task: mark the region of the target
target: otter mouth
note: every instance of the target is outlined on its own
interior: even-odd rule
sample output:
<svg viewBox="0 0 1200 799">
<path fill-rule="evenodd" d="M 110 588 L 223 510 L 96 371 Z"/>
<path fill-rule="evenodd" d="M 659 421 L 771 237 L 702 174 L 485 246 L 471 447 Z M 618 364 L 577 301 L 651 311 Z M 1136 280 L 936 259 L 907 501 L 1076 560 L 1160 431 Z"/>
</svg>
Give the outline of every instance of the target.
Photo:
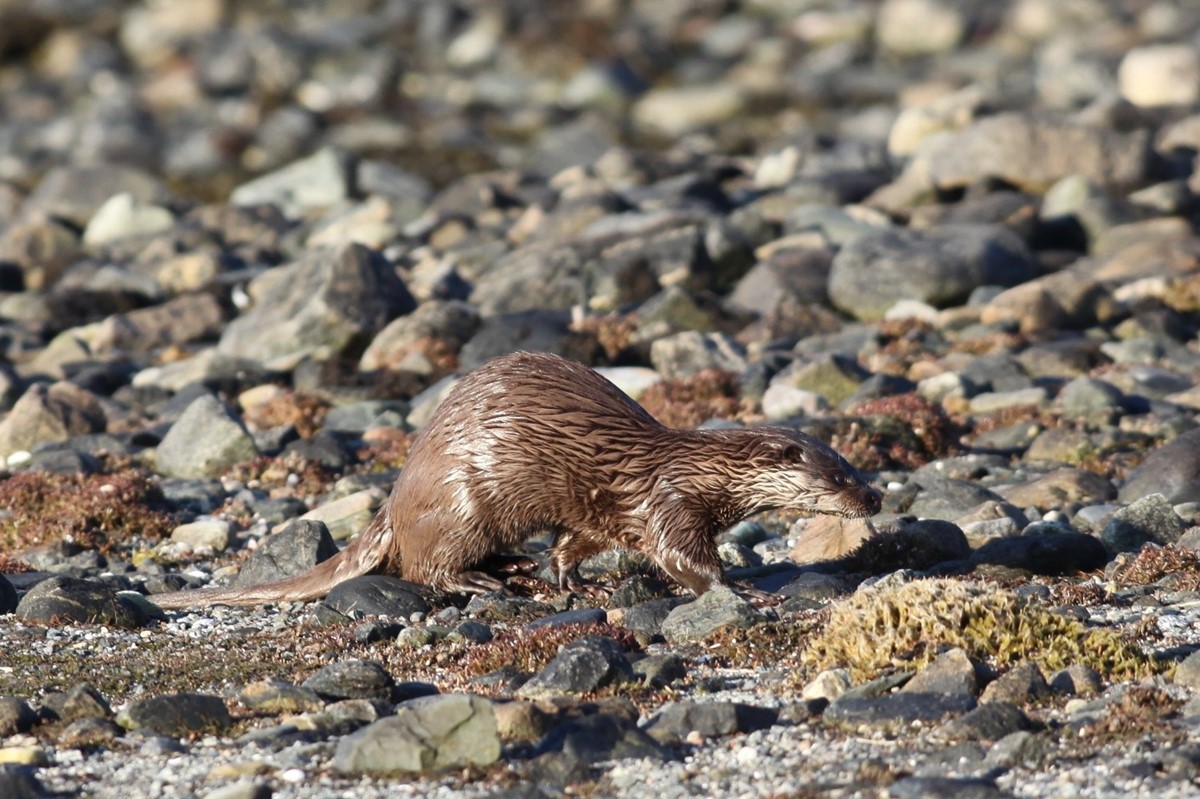
<svg viewBox="0 0 1200 799">
<path fill-rule="evenodd" d="M 838 515 L 850 519 L 865 518 L 873 516 L 880 512 L 882 505 L 882 494 L 875 489 L 868 486 L 855 495 L 850 497 L 842 496 Z"/>
</svg>

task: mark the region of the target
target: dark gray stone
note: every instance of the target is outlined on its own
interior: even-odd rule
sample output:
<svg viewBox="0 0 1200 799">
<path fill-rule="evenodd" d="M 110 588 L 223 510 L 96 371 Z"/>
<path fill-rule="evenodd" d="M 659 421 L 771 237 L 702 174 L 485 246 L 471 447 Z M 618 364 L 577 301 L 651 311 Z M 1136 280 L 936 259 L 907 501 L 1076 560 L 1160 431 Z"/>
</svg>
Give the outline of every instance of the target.
<svg viewBox="0 0 1200 799">
<path fill-rule="evenodd" d="M 908 514 L 924 518 L 951 520 L 958 518 L 982 503 L 988 501 L 1003 502 L 1002 498 L 985 487 L 965 480 L 947 479 L 924 479 L 919 483 L 921 490 L 907 509 Z"/>
<path fill-rule="evenodd" d="M 74 686 L 67 691 L 48 694 L 42 702 L 42 713 L 51 713 L 59 720 L 66 722 L 85 717 L 111 717 L 113 712 L 107 700 L 97 690 L 87 683 L 82 683 Z"/>
<path fill-rule="evenodd" d="M 644 729 L 650 737 L 662 744 L 675 744 L 683 742 L 693 731 L 705 739 L 721 737 L 738 733 L 746 733 L 770 727 L 775 723 L 779 715 L 778 710 L 732 702 L 696 702 L 684 701 L 669 703 L 659 710 L 650 720 Z"/>
<path fill-rule="evenodd" d="M 324 603 L 344 614 L 357 616 L 374 615 L 408 619 L 415 613 L 428 613 L 431 607 L 422 594 L 425 589 L 420 585 L 394 577 L 383 575 L 365 575 L 347 580 L 336 585 L 325 598 Z"/>
<path fill-rule="evenodd" d="M 873 697 L 854 696 L 846 695 L 833 701 L 823 715 L 829 722 L 890 728 L 895 725 L 907 725 L 917 721 L 926 722 L 938 721 L 947 716 L 964 714 L 976 706 L 976 700 L 968 694 L 940 694 L 900 692 Z"/>
<path fill-rule="evenodd" d="M 939 654 L 934 661 L 917 671 L 909 682 L 902 688 L 903 692 L 977 696 L 978 690 L 977 667 L 962 649 L 956 648 Z"/>
<path fill-rule="evenodd" d="M 1108 561 L 1108 554 L 1103 543 L 1095 537 L 1084 533 L 1052 532 L 1043 534 L 993 539 L 980 547 L 971 554 L 972 563 L 999 565 L 1045 575 L 1062 575 L 1090 571 L 1101 567 Z"/>
<path fill-rule="evenodd" d="M 625 609 L 622 625 L 628 629 L 651 636 L 661 634 L 663 623 L 674 609 L 689 602 L 686 598 L 678 597 L 665 597 L 667 598 L 649 600 Z"/>
<path fill-rule="evenodd" d="M 267 364 L 278 361 L 297 362 L 304 357 L 327 353 L 337 354 L 378 332 L 388 321 L 413 309 L 415 302 L 391 265 L 379 254 L 357 244 L 347 244 L 331 250 L 321 249 L 311 250 L 297 262 L 267 271 L 251 286 L 259 291 L 254 308 L 228 324 L 219 344 L 220 353 L 248 358 Z"/>
<path fill-rule="evenodd" d="M 15 697 L 0 697 L 0 737 L 6 737 L 21 733 L 28 732 L 38 721 L 38 716 L 25 700 Z"/>
<path fill-rule="evenodd" d="M 727 587 L 717 587 L 706 592 L 692 602 L 681 605 L 671 610 L 661 625 L 662 632 L 668 640 L 676 642 L 694 642 L 701 641 L 720 630 L 732 627 L 747 628 L 763 621 L 764 617 L 759 610 Z"/>
<path fill-rule="evenodd" d="M 266 537 L 242 568 L 234 582 L 235 587 L 245 587 L 273 581 L 301 574 L 337 554 L 338 550 L 324 523 L 319 521 L 297 519 L 277 534 Z"/>
<path fill-rule="evenodd" d="M 8 799 L 47 799 L 51 797 L 61 797 L 65 794 L 48 792 L 35 775 L 34 768 L 4 764 L 0 766 L 0 795 Z"/>
<path fill-rule="evenodd" d="M 16 590 L 12 583 L 4 575 L 0 575 L 0 615 L 7 614 L 15 611 L 18 605 L 18 598 Z"/>
<path fill-rule="evenodd" d="M 1183 522 L 1163 495 L 1154 493 L 1137 500 L 1127 507 L 1117 511 L 1111 516 L 1099 537 L 1110 552 L 1124 552 L 1137 551 L 1143 544 L 1150 543 L 1164 545 L 1176 542 L 1183 532 Z"/>
<path fill-rule="evenodd" d="M 564 611 L 546 616 L 527 623 L 525 629 L 530 630 L 571 625 L 593 625 L 604 624 L 607 619 L 607 614 L 603 609 L 591 608 L 579 608 L 579 609 Z"/>
<path fill-rule="evenodd" d="M 193 693 L 180 693 L 133 701 L 126 712 L 130 727 L 147 729 L 157 734 L 172 737 L 183 737 L 198 734 L 218 734 L 231 727 L 232 721 L 225 703 L 220 697 Z"/>
<path fill-rule="evenodd" d="M 997 741 L 1012 733 L 1033 729 L 1034 723 L 1016 706 L 1005 702 L 989 702 L 982 704 L 958 718 L 951 719 L 938 727 L 936 732 L 939 738 L 957 741 L 979 741 L 992 742 Z"/>
<path fill-rule="evenodd" d="M 1118 495 L 1122 502 L 1132 502 L 1156 493 L 1162 493 L 1171 504 L 1200 500 L 1200 427 L 1181 434 L 1149 454 L 1141 464 L 1130 472 Z"/>
<path fill-rule="evenodd" d="M 403 771 L 422 771 L 430 769 L 489 765 L 500 758 L 501 746 L 491 702 L 480 697 L 467 695 L 444 695 L 411 700 L 399 706 L 395 715 L 381 719 L 339 741 L 334 756 L 334 770 L 344 774 L 384 774 Z"/>
<path fill-rule="evenodd" d="M 524 684 L 518 692 L 520 696 L 533 698 L 568 693 L 587 693 L 602 687 L 627 681 L 633 679 L 633 671 L 624 651 L 616 641 L 605 636 L 589 635 L 567 644 L 545 668 Z"/>
<path fill-rule="evenodd" d="M 17 606 L 16 615 L 27 621 L 58 623 L 69 621 L 87 624 L 100 624 L 125 628 L 137 628 L 147 624 L 147 616 L 137 604 L 117 595 L 116 591 L 102 583 L 58 575 L 40 582 L 26 593 Z"/>
<path fill-rule="evenodd" d="M 1011 799 L 1014 795 L 999 788 L 993 780 L 970 778 L 933 777 L 914 777 L 902 778 L 889 787 L 886 795 L 895 799 Z"/>
<path fill-rule="evenodd" d="M 258 454 L 253 438 L 239 418 L 222 402 L 212 395 L 205 394 L 196 399 L 170 428 L 157 449 L 156 467 L 162 472 L 173 477 L 196 478 L 217 477 L 233 465 L 250 460 Z"/>
<path fill-rule="evenodd" d="M 333 663 L 320 669 L 302 683 L 302 687 L 310 689 L 327 700 L 359 699 L 387 700 L 390 696 L 395 682 L 390 673 L 378 662 L 368 660 L 352 659 Z"/>
<path fill-rule="evenodd" d="M 536 752 L 539 756 L 549 752 L 561 752 L 579 761 L 590 764 L 606 760 L 625 758 L 645 758 L 662 761 L 668 757 L 656 741 L 638 728 L 631 719 L 607 713 L 599 713 L 568 721 L 553 728 L 538 745 Z"/>
<path fill-rule="evenodd" d="M 1035 277 L 1038 272 L 1037 263 L 1020 237 L 1003 227 L 990 225 L 947 225 L 929 230 L 891 229 L 861 236 L 845 245 L 834 258 L 828 284 L 829 295 L 836 306 L 858 319 L 877 320 L 898 300 L 911 299 L 941 306 L 962 302 L 976 288 L 983 285 L 1012 286 Z"/>
<path fill-rule="evenodd" d="M 687 666 L 683 658 L 674 653 L 662 653 L 649 655 L 636 661 L 632 665 L 634 675 L 641 680 L 644 685 L 655 687 L 663 687 L 687 676 Z"/>
<path fill-rule="evenodd" d="M 1019 706 L 1034 703 L 1050 695 L 1050 688 L 1040 669 L 1035 663 L 1027 662 L 1018 665 L 1001 675 L 986 687 L 981 696 L 981 702 L 1003 702 Z"/>
</svg>

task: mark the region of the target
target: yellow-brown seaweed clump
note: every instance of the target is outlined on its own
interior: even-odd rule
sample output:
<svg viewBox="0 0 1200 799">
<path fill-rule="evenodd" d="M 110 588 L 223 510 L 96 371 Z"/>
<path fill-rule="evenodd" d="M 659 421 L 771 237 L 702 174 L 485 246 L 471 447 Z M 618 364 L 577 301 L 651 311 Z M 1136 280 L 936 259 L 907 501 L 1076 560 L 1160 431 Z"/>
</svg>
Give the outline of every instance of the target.
<svg viewBox="0 0 1200 799">
<path fill-rule="evenodd" d="M 817 668 L 847 667 L 856 680 L 866 680 L 892 669 L 920 668 L 946 648 L 961 647 L 970 656 L 1002 668 L 1024 661 L 1033 661 L 1045 671 L 1054 671 L 1078 663 L 1087 664 L 1114 680 L 1135 679 L 1166 669 L 1111 630 L 1091 629 L 1074 619 L 1058 615 L 1000 588 L 934 578 L 861 591 L 834 606 L 824 631 L 814 638 L 803 659 Z"/>
</svg>

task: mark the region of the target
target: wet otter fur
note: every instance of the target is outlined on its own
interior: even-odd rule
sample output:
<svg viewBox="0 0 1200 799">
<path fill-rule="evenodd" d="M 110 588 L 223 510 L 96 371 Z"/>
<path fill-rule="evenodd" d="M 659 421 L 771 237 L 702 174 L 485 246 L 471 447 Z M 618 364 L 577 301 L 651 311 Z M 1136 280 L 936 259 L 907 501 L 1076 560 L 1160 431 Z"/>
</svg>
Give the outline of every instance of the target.
<svg viewBox="0 0 1200 799">
<path fill-rule="evenodd" d="M 483 592 L 502 589 L 503 583 L 478 568 L 494 556 L 511 551 L 532 535 L 549 530 L 554 536 L 551 561 L 562 587 L 578 586 L 577 565 L 589 556 L 615 547 L 643 551 L 668 575 L 697 596 L 723 581 L 715 540 L 719 533 L 746 517 L 767 509 L 793 508 L 852 517 L 871 516 L 880 509 L 881 495 L 835 451 L 809 435 L 783 428 L 687 430 L 667 428 L 605 378 L 581 364 L 550 354 L 516 353 L 496 358 L 459 380 L 419 434 L 388 499 L 369 526 L 340 553 L 303 574 L 259 586 L 174 592 L 150 597 L 164 609 L 205 604 L 251 604 L 320 598 L 345 579 L 370 573 L 389 574 L 449 592 Z"/>
</svg>

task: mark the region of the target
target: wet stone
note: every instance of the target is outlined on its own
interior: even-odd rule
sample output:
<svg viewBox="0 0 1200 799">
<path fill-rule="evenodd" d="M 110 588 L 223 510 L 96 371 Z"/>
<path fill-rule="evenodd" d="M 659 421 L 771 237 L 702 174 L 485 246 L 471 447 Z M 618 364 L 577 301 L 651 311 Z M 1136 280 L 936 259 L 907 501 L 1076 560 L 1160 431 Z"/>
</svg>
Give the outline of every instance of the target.
<svg viewBox="0 0 1200 799">
<path fill-rule="evenodd" d="M 219 733 L 229 728 L 232 721 L 225 703 L 220 697 L 190 693 L 182 693 L 155 697 L 134 701 L 119 722 L 135 729 L 143 728 L 163 736 L 180 737 L 208 733 Z"/>
<path fill-rule="evenodd" d="M 622 624 L 628 629 L 651 636 L 660 634 L 665 621 L 674 609 L 688 603 L 687 599 L 679 597 L 665 597 L 667 598 L 649 600 L 625 609 Z"/>
<path fill-rule="evenodd" d="M 732 628 L 744 629 L 765 620 L 761 612 L 728 588 L 718 587 L 706 592 L 695 600 L 672 609 L 662 623 L 661 630 L 668 640 L 681 643 L 701 641 L 721 630 Z"/>
<path fill-rule="evenodd" d="M 1183 531 L 1182 521 L 1174 511 L 1172 506 L 1162 494 L 1150 494 L 1115 512 L 1105 525 L 1099 537 L 1111 552 L 1137 551 L 1145 542 L 1163 545 L 1172 543 L 1178 539 Z"/>
<path fill-rule="evenodd" d="M 29 731 L 38 721 L 38 716 L 30 706 L 22 699 L 14 697 L 1 697 L 0 702 L 0 736 L 5 737 Z"/>
<path fill-rule="evenodd" d="M 336 585 L 325 598 L 324 604 L 344 614 L 351 616 L 385 616 L 408 619 L 415 613 L 427 613 L 431 607 L 423 596 L 424 587 L 398 578 L 381 575 L 364 575 L 347 580 Z"/>
<path fill-rule="evenodd" d="M 644 730 L 650 737 L 663 744 L 677 744 L 689 739 L 693 733 L 705 739 L 728 736 L 737 733 L 747 733 L 773 726 L 778 716 L 777 710 L 732 702 L 670 702 L 662 708 L 650 719 Z"/>
<path fill-rule="evenodd" d="M 938 727 L 935 734 L 947 740 L 995 742 L 1014 732 L 1031 730 L 1034 725 L 1026 715 L 1014 705 L 1004 702 L 986 702 L 957 718 L 951 719 Z"/>
<path fill-rule="evenodd" d="M 638 727 L 634 721 L 626 717 L 602 712 L 565 722 L 552 729 L 538 745 L 536 753 L 560 752 L 584 763 L 595 763 L 600 761 L 621 758 L 644 758 L 660 761 L 666 759 L 666 755 L 657 742 Z"/>
<path fill-rule="evenodd" d="M 981 703 L 996 702 L 1003 702 L 1019 706 L 1026 705 L 1039 701 L 1050 694 L 1050 688 L 1037 664 L 1027 662 L 1018 665 L 1009 670 L 987 685 L 980 697 Z"/>
<path fill-rule="evenodd" d="M 518 692 L 521 697 L 535 698 L 566 693 L 587 693 L 603 687 L 628 681 L 633 678 L 633 670 L 624 651 L 616 641 L 605 636 L 591 635 L 576 640 L 564 646 L 551 662 L 540 672 L 523 685 Z"/>
<path fill-rule="evenodd" d="M 12 583 L 4 575 L 0 575 L 0 615 L 8 614 L 16 610 L 18 603 L 18 598 L 16 590 Z"/>
<path fill-rule="evenodd" d="M 238 693 L 238 700 L 244 705 L 251 709 L 270 714 L 290 714 L 321 711 L 326 705 L 315 690 L 274 679 L 269 679 L 245 685 Z"/>
<path fill-rule="evenodd" d="M 59 720 L 68 722 L 82 717 L 111 717 L 113 712 L 107 700 L 95 689 L 86 682 L 71 687 L 68 691 L 48 694 L 43 700 L 41 708 L 43 713 L 50 712 Z"/>
<path fill-rule="evenodd" d="M 902 691 L 913 693 L 931 693 L 947 695 L 961 695 L 974 696 L 978 694 L 978 683 L 975 665 L 962 649 L 956 648 L 942 653 L 930 664 L 917 671 L 909 682 L 903 687 Z"/>
<path fill-rule="evenodd" d="M 437 768 L 490 765 L 500 757 L 501 746 L 491 702 L 480 697 L 465 695 L 445 695 L 412 700 L 399 706 L 395 715 L 381 719 L 338 741 L 333 763 L 335 771 L 345 774 L 383 774 L 400 771 L 421 771 Z"/>
<path fill-rule="evenodd" d="M 17 616 L 28 621 L 60 623 L 66 620 L 84 624 L 102 624 L 126 628 L 142 627 L 147 621 L 146 614 L 135 604 L 119 595 L 111 588 L 101 583 L 70 577 L 52 577 L 39 583 L 27 592 L 16 607 Z"/>
<path fill-rule="evenodd" d="M 856 726 L 861 725 L 887 728 L 906 725 L 916 722 L 936 722 L 947 716 L 964 714 L 976 706 L 975 698 L 967 694 L 938 694 L 901 692 L 874 697 L 867 697 L 846 695 L 833 701 L 824 714 L 827 720 L 841 724 Z"/>
<path fill-rule="evenodd" d="M 994 539 L 982 545 L 971 556 L 972 563 L 997 565 L 1029 571 L 1036 574 L 1052 575 L 1075 574 L 1101 568 L 1108 560 L 1108 553 L 1100 540 L 1088 534 L 1067 532 L 1052 532 L 1043 534 Z"/>
<path fill-rule="evenodd" d="M 304 573 L 316 565 L 336 555 L 338 550 L 324 524 L 318 521 L 296 520 L 287 526 L 283 531 L 265 538 L 237 575 L 235 586 L 244 587 L 273 581 Z"/>
<path fill-rule="evenodd" d="M 374 699 L 385 700 L 390 697 L 394 681 L 392 677 L 381 664 L 375 661 L 353 659 L 333 663 L 320 669 L 302 683 L 301 687 L 310 689 L 326 700 L 359 699 Z"/>
</svg>

